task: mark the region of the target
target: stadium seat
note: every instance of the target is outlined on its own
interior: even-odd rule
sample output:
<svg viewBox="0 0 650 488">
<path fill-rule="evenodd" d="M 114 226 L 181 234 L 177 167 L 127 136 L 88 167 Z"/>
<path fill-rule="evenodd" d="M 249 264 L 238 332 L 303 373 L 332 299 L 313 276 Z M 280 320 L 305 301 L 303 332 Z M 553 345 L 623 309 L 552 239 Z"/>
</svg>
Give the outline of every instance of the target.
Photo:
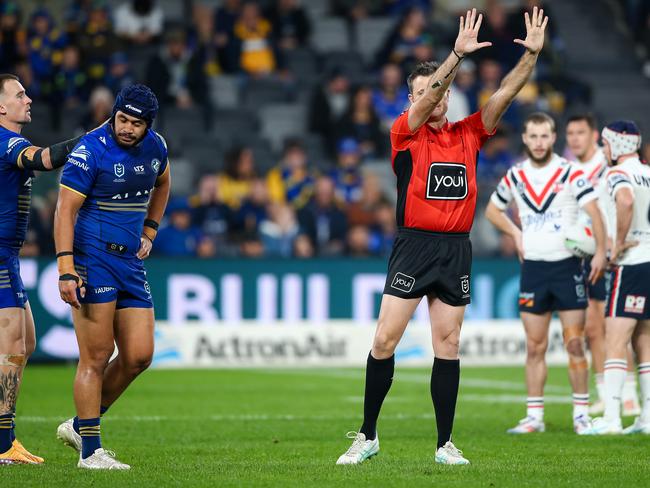
<svg viewBox="0 0 650 488">
<path fill-rule="evenodd" d="M 344 19 L 329 17 L 315 19 L 313 27 L 312 40 L 312 45 L 320 52 L 325 52 L 337 50 L 342 51 L 348 50 L 350 46 L 348 28 Z"/>
<path fill-rule="evenodd" d="M 299 135 L 306 132 L 305 111 L 305 107 L 298 104 L 273 104 L 262 107 L 259 114 L 260 116 L 261 132 L 263 136 L 269 139 L 274 150 L 280 151 L 285 139 L 290 136 Z"/>
<path fill-rule="evenodd" d="M 315 54 L 311 49 L 305 48 L 299 48 L 285 53 L 287 67 L 297 81 L 302 84 L 310 84 L 316 82 L 319 77 L 319 68 L 317 59 Z"/>
<path fill-rule="evenodd" d="M 307 10 L 309 18 L 313 21 L 313 20 L 325 17 L 328 13 L 328 2 L 323 0 L 302 0 L 302 6 Z"/>
<path fill-rule="evenodd" d="M 244 109 L 231 109 L 227 110 L 218 110 L 215 115 L 214 127 L 212 133 L 215 138 L 220 142 L 223 147 L 228 147 L 233 139 L 240 139 L 248 137 L 252 134 L 256 134 L 259 124 L 254 112 L 248 111 Z"/>
<path fill-rule="evenodd" d="M 240 103 L 240 90 L 239 81 L 236 76 L 228 75 L 221 75 L 210 78 L 210 88 L 212 101 L 217 108 L 227 108 L 229 109 L 238 107 Z"/>
<path fill-rule="evenodd" d="M 168 137 L 182 137 L 187 135 L 205 132 L 205 127 L 202 114 L 197 108 L 183 109 L 175 107 L 167 107 L 161 111 L 160 130 L 165 135 L 173 132 L 173 135 L 168 135 Z"/>
<path fill-rule="evenodd" d="M 362 56 L 367 65 L 371 64 L 377 52 L 381 47 L 384 42 L 395 25 L 395 19 L 388 17 L 385 18 L 379 17 L 362 19 L 357 22 L 355 28 L 355 34 L 356 48 Z"/>
<path fill-rule="evenodd" d="M 325 73 L 329 73 L 335 69 L 339 70 L 354 82 L 359 82 L 365 78 L 364 63 L 362 56 L 357 52 L 349 50 L 344 51 L 332 51 L 327 53 L 322 56 L 322 64 Z"/>
<path fill-rule="evenodd" d="M 247 108 L 256 110 L 269 103 L 279 103 L 291 101 L 291 91 L 289 86 L 284 81 L 269 79 L 264 79 L 256 80 L 252 79 L 243 87 L 244 103 Z"/>
</svg>

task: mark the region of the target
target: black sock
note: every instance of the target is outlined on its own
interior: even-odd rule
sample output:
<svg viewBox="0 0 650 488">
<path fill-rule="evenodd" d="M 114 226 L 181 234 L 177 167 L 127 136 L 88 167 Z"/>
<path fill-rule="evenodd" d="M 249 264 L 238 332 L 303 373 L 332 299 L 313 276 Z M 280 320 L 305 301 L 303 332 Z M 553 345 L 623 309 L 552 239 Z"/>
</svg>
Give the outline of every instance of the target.
<svg viewBox="0 0 650 488">
<path fill-rule="evenodd" d="M 459 385 L 460 367 L 460 363 L 459 359 L 453 360 L 442 359 L 435 357 L 433 365 L 431 379 L 431 395 L 434 407 L 438 434 L 437 448 L 442 447 L 447 441 L 451 440 L 452 431 Z"/>
<path fill-rule="evenodd" d="M 375 359 L 370 352 L 367 361 L 364 406 L 364 420 L 360 432 L 366 436 L 366 439 L 375 439 L 376 435 L 376 427 L 377 421 L 382 404 L 391 386 L 394 372 L 394 355 L 385 359 Z"/>
</svg>

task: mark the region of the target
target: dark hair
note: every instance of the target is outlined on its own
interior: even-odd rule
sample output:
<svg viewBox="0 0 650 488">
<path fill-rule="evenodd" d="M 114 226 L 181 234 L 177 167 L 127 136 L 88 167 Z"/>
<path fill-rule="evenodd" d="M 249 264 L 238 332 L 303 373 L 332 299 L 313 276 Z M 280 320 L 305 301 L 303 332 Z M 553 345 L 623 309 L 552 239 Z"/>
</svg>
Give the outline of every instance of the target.
<svg viewBox="0 0 650 488">
<path fill-rule="evenodd" d="M 414 79 L 420 76 L 432 76 L 439 67 L 439 63 L 430 61 L 426 61 L 417 64 L 413 70 L 409 75 L 407 79 L 407 83 L 409 91 L 409 93 L 413 94 L 413 83 Z"/>
<path fill-rule="evenodd" d="M 523 126 L 525 132 L 529 123 L 540 124 L 545 123 L 549 123 L 551 128 L 552 132 L 556 132 L 556 125 L 554 119 L 549 115 L 543 112 L 536 112 L 527 116 L 525 120 Z"/>
<path fill-rule="evenodd" d="M 15 75 L 7 73 L 3 73 L 5 74 L 0 74 L 0 94 L 2 94 L 4 90 L 4 86 L 7 81 L 11 80 L 20 81 L 18 77 Z"/>
<path fill-rule="evenodd" d="M 573 122 L 585 121 L 588 125 L 590 129 L 595 131 L 598 130 L 598 126 L 596 118 L 593 114 L 589 113 L 582 113 L 580 114 L 576 114 L 570 117 L 567 122 L 567 125 Z"/>
</svg>

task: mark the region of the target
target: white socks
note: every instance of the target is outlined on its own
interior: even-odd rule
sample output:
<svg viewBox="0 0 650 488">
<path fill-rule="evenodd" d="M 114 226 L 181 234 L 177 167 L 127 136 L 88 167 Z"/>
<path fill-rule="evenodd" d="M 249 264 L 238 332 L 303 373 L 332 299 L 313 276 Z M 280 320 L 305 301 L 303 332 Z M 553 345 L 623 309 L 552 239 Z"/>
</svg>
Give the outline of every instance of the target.
<svg viewBox="0 0 650 488">
<path fill-rule="evenodd" d="M 573 393 L 572 397 L 573 401 L 573 418 L 575 419 L 581 416 L 588 417 L 589 403 L 589 393 L 580 394 L 582 393 Z"/>
<path fill-rule="evenodd" d="M 544 401 L 543 397 L 527 397 L 527 416 L 533 418 L 538 421 L 543 421 L 544 413 Z"/>
<path fill-rule="evenodd" d="M 650 422 L 650 362 L 638 364 L 639 381 L 641 389 L 641 393 L 643 401 L 642 406 L 641 421 L 645 423 Z"/>
<path fill-rule="evenodd" d="M 610 359 L 605 361 L 604 368 L 605 398 L 605 408 L 604 417 L 609 421 L 613 421 L 620 422 L 621 414 L 621 401 L 623 388 L 627 374 L 627 362 L 624 357 L 623 359 Z"/>
</svg>

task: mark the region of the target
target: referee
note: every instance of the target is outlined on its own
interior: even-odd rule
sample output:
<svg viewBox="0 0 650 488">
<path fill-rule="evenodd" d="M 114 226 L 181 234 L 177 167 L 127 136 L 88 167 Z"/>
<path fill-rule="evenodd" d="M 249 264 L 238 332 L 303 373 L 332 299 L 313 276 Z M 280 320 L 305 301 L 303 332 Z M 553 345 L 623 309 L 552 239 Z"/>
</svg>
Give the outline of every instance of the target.
<svg viewBox="0 0 650 488">
<path fill-rule="evenodd" d="M 464 56 L 492 44 L 477 40 L 482 18 L 474 9 L 460 18 L 459 31 L 453 51 L 441 65 L 431 62 L 419 63 L 408 77 L 410 108 L 396 119 L 391 129 L 392 163 L 397 179 L 397 221 L 399 229 L 390 258 L 375 337 L 367 361 L 363 423 L 350 448 L 338 459 L 337 464 L 358 464 L 379 452 L 376 425 L 382 403 L 391 386 L 394 370 L 394 351 L 410 319 L 423 297 L 427 298 L 435 357 L 431 378 L 431 395 L 435 412 L 438 435 L 435 462 L 443 464 L 457 465 L 470 463 L 451 441 L 460 372 L 458 355 L 460 334 L 465 308 L 470 302 L 471 245 L 469 237 L 476 205 L 476 168 L 478 152 L 487 139 L 493 134 L 501 117 L 531 75 L 544 42 L 544 32 L 549 19 L 535 6 L 531 15 L 525 12 L 526 38 L 513 40 L 526 48 L 520 60 L 481 110 L 456 123 L 449 123 L 446 117 L 450 85 Z"/>
</svg>

